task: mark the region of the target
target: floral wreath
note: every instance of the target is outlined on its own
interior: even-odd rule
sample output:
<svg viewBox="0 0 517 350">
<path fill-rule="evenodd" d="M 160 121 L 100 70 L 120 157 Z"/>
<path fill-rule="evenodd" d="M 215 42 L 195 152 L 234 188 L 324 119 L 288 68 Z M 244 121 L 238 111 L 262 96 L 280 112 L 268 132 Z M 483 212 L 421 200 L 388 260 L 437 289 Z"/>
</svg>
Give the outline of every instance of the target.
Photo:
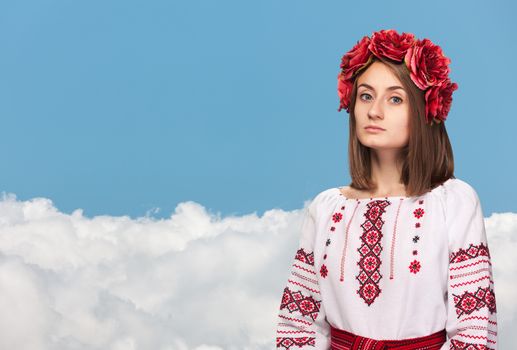
<svg viewBox="0 0 517 350">
<path fill-rule="evenodd" d="M 425 116 L 427 124 L 439 123 L 446 120 L 452 101 L 452 94 L 458 87 L 457 83 L 452 83 L 448 76 L 450 70 L 448 66 L 451 60 L 443 55 L 442 49 L 426 38 L 422 40 L 416 39 L 413 34 L 409 33 L 398 34 L 394 29 L 375 31 L 370 38 L 365 36 L 348 52 L 342 57 L 337 87 L 340 104 L 338 110 L 345 109 L 349 114 L 350 99 L 354 80 L 358 73 L 370 63 L 374 56 L 390 59 L 398 63 L 404 62 L 409 71 L 411 79 L 419 89 L 425 91 Z"/>
</svg>

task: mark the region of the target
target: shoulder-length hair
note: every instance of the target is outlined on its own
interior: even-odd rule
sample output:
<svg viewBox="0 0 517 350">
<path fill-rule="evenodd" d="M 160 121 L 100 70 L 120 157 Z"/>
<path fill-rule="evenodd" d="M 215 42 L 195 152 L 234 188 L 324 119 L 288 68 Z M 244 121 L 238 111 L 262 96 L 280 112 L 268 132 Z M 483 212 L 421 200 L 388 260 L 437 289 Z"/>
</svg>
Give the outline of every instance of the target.
<svg viewBox="0 0 517 350">
<path fill-rule="evenodd" d="M 419 196 L 441 184 L 450 178 L 454 178 L 454 164 L 452 147 L 443 122 L 430 125 L 425 123 L 425 93 L 414 84 L 409 75 L 409 71 L 404 63 L 395 63 L 387 59 L 375 57 L 368 65 L 376 61 L 381 61 L 391 70 L 400 81 L 407 92 L 410 116 L 409 125 L 409 143 L 400 151 L 399 160 L 402 164 L 401 181 L 405 184 L 407 196 Z M 366 190 L 372 192 L 377 189 L 377 184 L 373 183 L 371 176 L 371 155 L 372 149 L 361 144 L 356 133 L 356 123 L 354 111 L 356 102 L 358 77 L 368 68 L 364 67 L 355 79 L 350 99 L 349 138 L 349 165 L 351 180 L 350 187 L 359 190 Z"/>
</svg>

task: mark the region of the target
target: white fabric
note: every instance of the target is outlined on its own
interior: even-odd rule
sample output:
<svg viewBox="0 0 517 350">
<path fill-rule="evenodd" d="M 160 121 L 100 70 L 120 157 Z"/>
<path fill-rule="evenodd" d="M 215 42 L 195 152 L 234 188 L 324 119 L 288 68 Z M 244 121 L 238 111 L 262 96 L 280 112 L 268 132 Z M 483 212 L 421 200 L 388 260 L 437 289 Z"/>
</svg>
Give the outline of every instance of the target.
<svg viewBox="0 0 517 350">
<path fill-rule="evenodd" d="M 431 191 L 417 197 L 390 196 L 364 199 L 346 198 L 337 187 L 324 190 L 316 195 L 306 209 L 296 253 L 284 291 L 278 316 L 277 347 L 293 349 L 330 349 L 330 325 L 362 336 L 380 340 L 395 340 L 425 336 L 446 328 L 448 341 L 440 349 L 464 349 L 469 344 L 476 344 L 472 349 L 497 349 L 497 326 L 494 287 L 489 253 L 483 254 L 483 245 L 488 248 L 482 209 L 477 193 L 468 183 L 456 178 L 451 178 Z M 361 271 L 359 247 L 366 245 L 361 238 L 368 224 L 373 222 L 380 226 L 380 265 L 374 265 L 382 277 L 378 282 L 379 294 L 369 306 L 358 292 L 361 285 L 357 277 Z M 411 272 L 409 265 L 416 260 L 421 264 L 417 273 Z M 375 209 L 383 206 L 385 210 L 375 219 Z M 375 204 L 370 217 L 366 216 L 368 205 Z M 329 272 L 326 276 L 322 276 L 323 263 Z M 478 295 L 468 297 L 467 292 Z M 315 261 L 311 265 L 311 253 Z"/>
</svg>

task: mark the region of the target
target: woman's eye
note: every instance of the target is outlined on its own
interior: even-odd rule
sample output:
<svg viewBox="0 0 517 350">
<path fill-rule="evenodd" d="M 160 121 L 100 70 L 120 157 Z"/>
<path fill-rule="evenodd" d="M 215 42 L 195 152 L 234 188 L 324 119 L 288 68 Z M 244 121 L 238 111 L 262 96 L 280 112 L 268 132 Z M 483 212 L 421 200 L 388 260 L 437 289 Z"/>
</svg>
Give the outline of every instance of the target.
<svg viewBox="0 0 517 350">
<path fill-rule="evenodd" d="M 402 99 L 398 97 L 395 96 L 393 97 L 392 98 L 400 100 L 400 102 L 395 102 L 398 104 L 402 103 Z"/>
<path fill-rule="evenodd" d="M 362 96 L 370 96 L 371 97 L 369 94 L 365 93 L 361 94 L 360 93 L 360 97 L 362 100 Z"/>
</svg>

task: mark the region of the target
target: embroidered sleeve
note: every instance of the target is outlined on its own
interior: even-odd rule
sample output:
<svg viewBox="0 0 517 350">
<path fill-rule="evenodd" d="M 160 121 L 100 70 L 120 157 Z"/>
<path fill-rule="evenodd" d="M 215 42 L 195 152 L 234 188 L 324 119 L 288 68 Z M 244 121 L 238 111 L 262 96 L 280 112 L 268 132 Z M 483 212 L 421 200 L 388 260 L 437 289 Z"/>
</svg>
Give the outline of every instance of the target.
<svg viewBox="0 0 517 350">
<path fill-rule="evenodd" d="M 315 201 L 314 200 L 306 210 L 302 226 L 298 247 L 293 257 L 289 276 L 281 298 L 276 334 L 276 347 L 283 349 L 318 349 L 330 349 L 330 326 L 326 320 L 323 308 L 321 295 L 314 264 L 314 243 L 316 231 L 314 218 L 311 208 Z"/>
<path fill-rule="evenodd" d="M 448 339 L 441 349 L 497 349 L 497 333 L 496 302 L 490 254 L 487 241 L 482 210 L 478 195 L 470 185 L 462 183 L 461 188 L 453 189 L 447 196 L 447 205 L 446 220 L 449 242 L 448 295 L 448 314 L 446 328 Z"/>
</svg>

